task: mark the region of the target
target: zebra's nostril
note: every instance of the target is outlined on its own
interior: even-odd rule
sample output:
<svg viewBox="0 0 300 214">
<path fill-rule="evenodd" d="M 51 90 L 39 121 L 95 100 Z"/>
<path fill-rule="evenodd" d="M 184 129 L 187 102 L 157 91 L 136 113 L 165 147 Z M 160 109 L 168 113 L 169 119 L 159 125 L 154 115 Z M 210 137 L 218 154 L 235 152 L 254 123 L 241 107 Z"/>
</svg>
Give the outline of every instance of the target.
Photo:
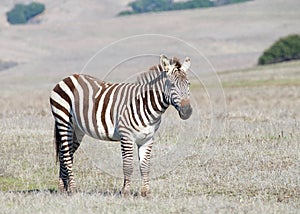
<svg viewBox="0 0 300 214">
<path fill-rule="evenodd" d="M 185 99 L 181 100 L 180 104 L 182 107 L 189 106 L 190 106 L 190 100 L 188 99 Z"/>
</svg>

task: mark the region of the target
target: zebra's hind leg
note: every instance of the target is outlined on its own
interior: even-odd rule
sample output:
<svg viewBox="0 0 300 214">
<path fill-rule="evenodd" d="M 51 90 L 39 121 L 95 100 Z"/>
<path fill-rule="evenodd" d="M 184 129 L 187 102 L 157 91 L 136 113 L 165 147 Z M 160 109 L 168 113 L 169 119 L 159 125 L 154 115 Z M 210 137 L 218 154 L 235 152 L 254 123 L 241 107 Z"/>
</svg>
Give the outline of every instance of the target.
<svg viewBox="0 0 300 214">
<path fill-rule="evenodd" d="M 56 123 L 56 141 L 58 142 L 57 147 L 59 160 L 60 164 L 59 179 L 59 183 L 58 188 L 60 192 L 72 192 L 76 191 L 76 186 L 73 173 L 72 171 L 74 148 L 73 150 L 74 145 L 73 141 L 74 131 L 73 127 L 69 125 L 65 125 L 61 124 L 58 128 L 58 123 Z"/>
<path fill-rule="evenodd" d="M 72 171 L 73 159 L 74 154 L 80 145 L 81 142 L 85 134 L 77 127 L 74 127 L 73 137 L 72 142 L 73 142 L 71 147 L 68 148 L 70 148 L 70 152 L 71 162 L 72 163 L 71 167 L 71 171 L 69 172 L 68 185 L 68 191 L 72 193 L 77 192 L 77 188 L 76 183 L 74 179 L 74 176 Z"/>
<path fill-rule="evenodd" d="M 149 181 L 150 163 L 150 159 L 153 142 L 153 139 L 151 139 L 142 145 L 138 145 L 138 151 L 140 168 L 141 178 L 142 176 L 142 181 L 141 196 L 144 197 L 149 196 L 150 192 Z"/>
</svg>

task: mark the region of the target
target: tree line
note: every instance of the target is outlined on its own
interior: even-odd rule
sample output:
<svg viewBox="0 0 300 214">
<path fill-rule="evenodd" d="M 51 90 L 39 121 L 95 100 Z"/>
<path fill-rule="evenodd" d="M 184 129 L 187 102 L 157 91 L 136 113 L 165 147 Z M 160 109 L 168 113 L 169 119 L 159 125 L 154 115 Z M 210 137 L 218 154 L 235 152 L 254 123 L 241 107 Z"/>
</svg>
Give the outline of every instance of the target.
<svg viewBox="0 0 300 214">
<path fill-rule="evenodd" d="M 131 2 L 127 5 L 132 9 L 130 10 L 121 11 L 118 15 L 127 15 L 143 13 L 152 12 L 170 11 L 173 10 L 181 10 L 199 8 L 213 7 L 218 6 L 230 4 L 244 2 L 249 1 L 251 0 L 191 0 L 179 2 L 175 2 L 172 0 L 138 0 Z"/>
</svg>

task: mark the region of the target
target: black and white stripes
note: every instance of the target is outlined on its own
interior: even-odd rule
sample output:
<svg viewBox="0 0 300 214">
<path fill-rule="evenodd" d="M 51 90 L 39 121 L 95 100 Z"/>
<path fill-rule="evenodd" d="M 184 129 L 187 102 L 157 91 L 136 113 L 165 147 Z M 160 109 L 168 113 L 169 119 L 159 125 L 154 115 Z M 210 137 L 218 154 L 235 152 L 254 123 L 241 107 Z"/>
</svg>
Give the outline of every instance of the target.
<svg viewBox="0 0 300 214">
<path fill-rule="evenodd" d="M 140 169 L 143 182 L 142 187 L 142 196 L 146 196 L 149 192 L 149 183 L 150 155 L 153 142 L 153 137 L 160 124 L 161 116 L 170 105 L 174 105 L 182 119 L 186 119 L 191 115 L 192 111 L 189 100 L 189 83 L 187 77 L 187 71 L 190 65 L 190 61 L 187 57 L 182 65 L 176 58 L 169 59 L 162 55 L 160 58 L 160 64 L 151 68 L 148 72 L 142 73 L 139 77 L 137 83 L 107 83 L 90 76 L 75 74 L 66 78 L 57 84 L 51 92 L 50 101 L 53 115 L 55 119 L 55 138 L 60 165 L 59 182 L 59 189 L 72 192 L 76 190 L 76 187 L 72 170 L 73 158 L 73 154 L 79 146 L 82 139 L 85 134 L 100 140 L 121 141 L 121 146 L 123 162 L 124 180 L 123 193 L 128 194 L 130 190 L 130 179 L 132 172 L 133 148 L 135 142 L 138 146 L 139 151 Z"/>
</svg>

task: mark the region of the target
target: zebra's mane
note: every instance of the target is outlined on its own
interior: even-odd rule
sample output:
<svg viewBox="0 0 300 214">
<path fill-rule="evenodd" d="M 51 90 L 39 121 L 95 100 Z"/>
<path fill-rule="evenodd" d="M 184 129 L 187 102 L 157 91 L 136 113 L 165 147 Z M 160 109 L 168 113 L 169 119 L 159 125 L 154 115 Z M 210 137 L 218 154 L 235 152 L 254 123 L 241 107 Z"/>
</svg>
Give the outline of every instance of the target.
<svg viewBox="0 0 300 214">
<path fill-rule="evenodd" d="M 165 77 L 165 72 L 163 72 L 163 69 L 161 65 L 154 65 L 156 66 L 152 66 L 149 70 L 142 73 L 138 75 L 137 79 L 137 83 L 141 84 L 150 83 L 155 83 L 157 79 L 158 80 L 164 77 Z M 181 66 L 180 60 L 174 57 L 170 59 L 170 64 L 172 65 L 174 65 L 179 69 Z"/>
</svg>

